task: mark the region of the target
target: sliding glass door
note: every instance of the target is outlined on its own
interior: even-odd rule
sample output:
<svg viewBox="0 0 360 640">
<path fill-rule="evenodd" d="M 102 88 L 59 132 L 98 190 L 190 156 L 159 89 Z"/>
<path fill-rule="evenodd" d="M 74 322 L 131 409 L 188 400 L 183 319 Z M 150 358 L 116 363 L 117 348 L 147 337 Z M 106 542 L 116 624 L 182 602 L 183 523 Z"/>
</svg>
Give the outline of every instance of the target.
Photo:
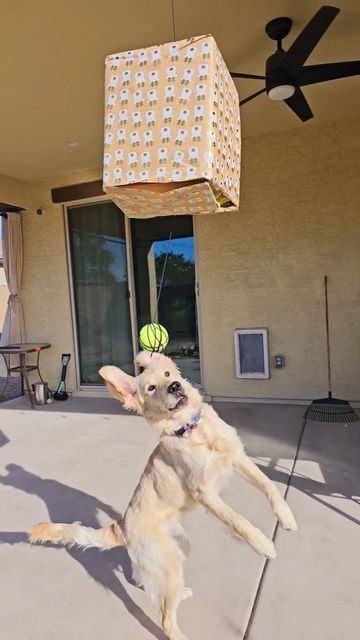
<svg viewBox="0 0 360 640">
<path fill-rule="evenodd" d="M 79 385 L 95 385 L 104 384 L 97 371 L 105 364 L 115 364 L 130 374 L 134 373 L 134 352 L 139 346 L 133 344 L 133 337 L 143 325 L 152 321 L 159 322 L 167 328 L 170 338 L 166 353 L 175 359 L 183 374 L 194 383 L 201 384 L 196 292 L 196 269 L 192 216 L 175 216 L 142 220 L 132 219 L 126 225 L 124 216 L 119 208 L 111 202 L 101 202 L 68 207 L 68 235 L 71 264 L 74 321 L 76 325 L 79 380 Z M 128 264 L 132 265 L 131 279 L 128 273 Z"/>
<path fill-rule="evenodd" d="M 151 321 L 159 322 L 168 329 L 170 337 L 167 354 L 174 358 L 185 376 L 197 384 L 201 383 L 197 316 L 196 291 L 195 252 L 192 217 L 183 215 L 142 220 L 135 219 L 131 220 L 131 228 L 138 328 Z"/>
<path fill-rule="evenodd" d="M 124 215 L 111 201 L 68 208 L 68 223 L 76 322 L 77 328 L 80 378 L 80 383 L 84 385 L 103 383 L 98 373 L 100 367 L 107 364 L 113 364 L 133 374 L 133 353 L 130 315 Z"/>
</svg>

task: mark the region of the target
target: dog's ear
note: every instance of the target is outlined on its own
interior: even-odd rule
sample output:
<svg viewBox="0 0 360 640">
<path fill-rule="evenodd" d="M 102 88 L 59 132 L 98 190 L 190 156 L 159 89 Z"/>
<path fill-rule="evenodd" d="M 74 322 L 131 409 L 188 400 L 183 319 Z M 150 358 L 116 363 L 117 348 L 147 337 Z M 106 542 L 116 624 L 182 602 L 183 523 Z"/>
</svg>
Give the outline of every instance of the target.
<svg viewBox="0 0 360 640">
<path fill-rule="evenodd" d="M 175 363 L 168 357 L 162 354 L 163 353 L 144 351 L 139 352 L 135 359 L 135 364 L 145 369 L 151 366 L 162 366 L 167 367 L 172 369 L 176 368 Z"/>
<path fill-rule="evenodd" d="M 141 415 L 142 415 L 142 406 L 136 382 L 136 378 L 126 373 L 117 367 L 109 365 L 102 367 L 99 371 L 99 373 L 106 382 L 109 389 L 113 396 L 119 400 L 127 410 L 134 411 Z"/>
</svg>

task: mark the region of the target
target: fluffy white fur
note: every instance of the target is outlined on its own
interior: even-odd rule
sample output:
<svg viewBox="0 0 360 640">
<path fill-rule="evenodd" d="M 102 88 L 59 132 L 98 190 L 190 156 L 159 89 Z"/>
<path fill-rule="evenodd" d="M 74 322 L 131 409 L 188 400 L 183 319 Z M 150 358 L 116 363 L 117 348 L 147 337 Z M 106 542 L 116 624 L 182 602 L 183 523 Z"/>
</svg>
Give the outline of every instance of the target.
<svg viewBox="0 0 360 640">
<path fill-rule="evenodd" d="M 100 372 L 112 392 L 126 408 L 142 415 L 159 433 L 160 439 L 147 464 L 122 521 L 105 528 L 96 530 L 79 524 L 55 524 L 41 523 L 34 526 L 30 534 L 31 543 L 49 541 L 61 544 L 77 544 L 85 547 L 92 546 L 108 549 L 118 545 L 125 545 L 132 561 L 134 577 L 152 599 L 158 602 L 160 624 L 170 640 L 187 640 L 178 627 L 176 614 L 179 603 L 191 595 L 191 590 L 184 587 L 183 563 L 188 545 L 186 535 L 179 521 L 184 512 L 200 504 L 242 538 L 258 553 L 268 558 L 276 558 L 274 543 L 242 516 L 229 507 L 219 496 L 219 491 L 233 470 L 266 495 L 282 527 L 291 530 L 297 529 L 293 514 L 276 487 L 247 456 L 235 429 L 224 422 L 209 404 L 204 403 L 197 389 L 181 376 L 174 362 L 163 355 L 140 352 L 136 361 L 144 370 L 136 379 L 114 366 L 103 367 Z M 173 433 L 201 410 L 200 421 L 189 439 L 177 437 Z M 181 383 L 180 389 L 176 394 L 169 392 L 169 386 L 175 382 Z"/>
</svg>

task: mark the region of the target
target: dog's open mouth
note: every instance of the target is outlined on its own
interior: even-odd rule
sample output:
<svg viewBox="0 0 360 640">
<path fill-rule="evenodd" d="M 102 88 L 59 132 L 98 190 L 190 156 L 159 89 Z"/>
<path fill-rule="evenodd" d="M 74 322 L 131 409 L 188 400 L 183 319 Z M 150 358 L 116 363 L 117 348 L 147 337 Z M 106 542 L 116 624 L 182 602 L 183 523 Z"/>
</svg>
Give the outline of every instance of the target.
<svg viewBox="0 0 360 640">
<path fill-rule="evenodd" d="M 178 396 L 176 396 L 176 405 L 169 410 L 173 411 L 182 407 L 186 406 L 188 402 L 188 397 L 182 394 Z"/>
</svg>

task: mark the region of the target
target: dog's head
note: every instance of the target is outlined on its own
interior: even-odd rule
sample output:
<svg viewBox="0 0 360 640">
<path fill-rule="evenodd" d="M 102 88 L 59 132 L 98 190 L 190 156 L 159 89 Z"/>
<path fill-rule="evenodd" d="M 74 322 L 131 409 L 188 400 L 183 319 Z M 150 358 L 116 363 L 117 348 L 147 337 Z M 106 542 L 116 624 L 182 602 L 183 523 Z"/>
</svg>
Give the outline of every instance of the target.
<svg viewBox="0 0 360 640">
<path fill-rule="evenodd" d="M 135 361 L 142 369 L 142 373 L 136 377 L 131 376 L 114 366 L 104 366 L 99 372 L 106 382 L 113 395 L 121 401 L 125 408 L 144 416 L 150 423 L 157 423 L 165 420 L 170 421 L 175 418 L 176 422 L 181 421 L 181 413 L 195 413 L 201 404 L 201 397 L 199 393 L 181 374 L 175 363 L 169 358 L 162 354 L 143 351 L 139 353 Z"/>
</svg>

